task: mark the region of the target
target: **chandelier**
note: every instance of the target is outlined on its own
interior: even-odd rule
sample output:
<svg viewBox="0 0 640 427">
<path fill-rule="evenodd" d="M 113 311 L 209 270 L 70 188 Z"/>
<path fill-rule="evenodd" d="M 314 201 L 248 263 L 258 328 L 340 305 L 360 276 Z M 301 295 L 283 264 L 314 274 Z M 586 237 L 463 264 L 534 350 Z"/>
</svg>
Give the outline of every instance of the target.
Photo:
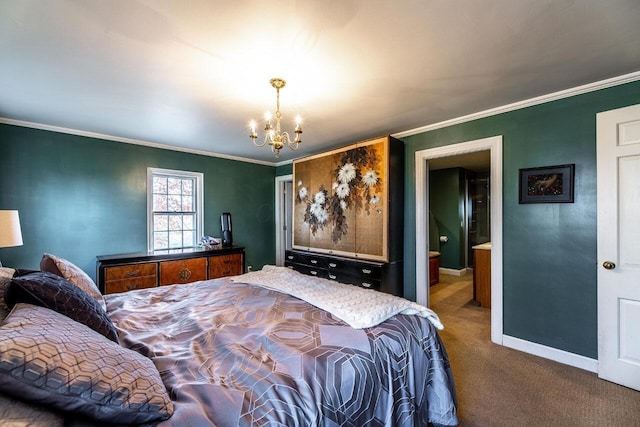
<svg viewBox="0 0 640 427">
<path fill-rule="evenodd" d="M 286 81 L 279 78 L 271 78 L 270 85 L 276 89 L 277 98 L 275 118 L 276 122 L 274 128 L 271 123 L 271 113 L 265 115 L 266 124 L 264 130 L 266 134 L 262 143 L 257 143 L 256 122 L 252 120 L 250 124 L 251 132 L 250 137 L 255 145 L 260 148 L 268 143 L 275 154 L 275 157 L 279 157 L 280 150 L 286 145 L 293 150 L 297 150 L 301 141 L 300 135 L 302 134 L 300 115 L 296 117 L 296 126 L 294 130 L 295 138 L 292 142 L 287 132 L 281 132 L 281 127 L 280 123 L 282 116 L 280 109 L 280 101 L 279 97 L 280 89 L 286 85 Z"/>
</svg>

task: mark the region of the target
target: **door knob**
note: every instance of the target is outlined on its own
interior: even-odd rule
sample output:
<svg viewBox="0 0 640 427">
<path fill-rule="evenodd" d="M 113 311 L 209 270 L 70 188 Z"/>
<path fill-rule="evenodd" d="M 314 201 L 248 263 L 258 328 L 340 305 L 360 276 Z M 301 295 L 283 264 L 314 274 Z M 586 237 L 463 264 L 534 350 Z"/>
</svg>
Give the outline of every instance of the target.
<svg viewBox="0 0 640 427">
<path fill-rule="evenodd" d="M 615 269 L 616 266 L 615 263 L 614 263 L 610 261 L 607 261 L 603 262 L 603 267 L 608 270 L 612 270 Z"/>
</svg>

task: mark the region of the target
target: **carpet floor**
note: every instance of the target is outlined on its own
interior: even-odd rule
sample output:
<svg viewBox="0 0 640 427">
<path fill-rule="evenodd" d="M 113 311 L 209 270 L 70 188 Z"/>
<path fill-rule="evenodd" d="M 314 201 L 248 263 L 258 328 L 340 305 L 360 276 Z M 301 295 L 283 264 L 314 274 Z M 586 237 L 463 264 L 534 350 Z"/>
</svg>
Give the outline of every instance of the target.
<svg viewBox="0 0 640 427">
<path fill-rule="evenodd" d="M 491 343 L 490 337 L 490 309 L 478 307 L 473 301 L 472 276 L 466 275 L 460 277 L 440 274 L 440 282 L 430 288 L 431 308 L 438 313 L 446 328 L 440 332 L 451 362 L 459 400 L 458 411 L 460 426 L 587 426 L 640 427 L 640 392 L 599 379 L 597 374 Z"/>
</svg>

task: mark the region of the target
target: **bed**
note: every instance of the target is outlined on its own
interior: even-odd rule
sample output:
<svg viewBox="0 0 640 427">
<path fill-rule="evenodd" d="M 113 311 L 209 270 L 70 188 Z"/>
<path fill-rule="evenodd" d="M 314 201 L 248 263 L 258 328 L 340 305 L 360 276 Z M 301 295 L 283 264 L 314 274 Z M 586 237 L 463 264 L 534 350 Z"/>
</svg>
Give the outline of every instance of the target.
<svg viewBox="0 0 640 427">
<path fill-rule="evenodd" d="M 266 266 L 260 271 L 227 278 L 101 296 L 87 275 L 67 261 L 46 253 L 39 272 L 18 272 L 5 283 L 5 310 L 11 310 L 0 326 L 0 417 L 5 420 L 28 421 L 30 425 L 102 425 L 106 423 L 169 426 L 396 426 L 457 425 L 455 385 L 446 353 L 436 329 L 441 326 L 435 313 L 412 302 L 386 294 L 308 277 L 282 267 Z M 43 296 L 50 281 L 54 290 Z"/>
</svg>

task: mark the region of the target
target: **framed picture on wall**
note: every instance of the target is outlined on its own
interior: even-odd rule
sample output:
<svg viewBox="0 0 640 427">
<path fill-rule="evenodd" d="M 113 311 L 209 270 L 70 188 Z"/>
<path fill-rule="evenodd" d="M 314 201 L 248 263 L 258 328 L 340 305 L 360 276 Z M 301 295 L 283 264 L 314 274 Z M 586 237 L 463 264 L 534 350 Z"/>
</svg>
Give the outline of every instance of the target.
<svg viewBox="0 0 640 427">
<path fill-rule="evenodd" d="M 574 199 L 574 164 L 519 169 L 519 204 L 540 203 L 573 203 Z"/>
</svg>

